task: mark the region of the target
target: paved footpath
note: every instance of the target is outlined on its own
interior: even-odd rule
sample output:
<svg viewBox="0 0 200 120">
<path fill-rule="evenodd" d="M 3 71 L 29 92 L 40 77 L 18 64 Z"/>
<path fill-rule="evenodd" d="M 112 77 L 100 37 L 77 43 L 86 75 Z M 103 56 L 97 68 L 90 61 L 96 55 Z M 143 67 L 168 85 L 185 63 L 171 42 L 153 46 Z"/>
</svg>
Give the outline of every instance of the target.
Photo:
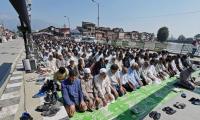
<svg viewBox="0 0 200 120">
<path fill-rule="evenodd" d="M 0 65 L 2 65 L 4 63 L 14 63 L 19 54 L 21 53 L 24 47 L 24 43 L 22 38 L 19 38 L 12 41 L 9 41 L 5 43 L 0 43 Z"/>
<path fill-rule="evenodd" d="M 22 55 L 24 48 L 24 43 L 22 39 L 20 38 L 19 38 L 12 41 L 9 41 L 5 43 L 1 43 L 0 46 L 0 71 L 1 75 L 0 82 L 0 120 L 14 120 L 15 115 L 17 112 L 19 105 L 21 97 L 21 88 L 23 81 L 23 73 L 24 75 L 23 68 L 22 60 L 24 57 Z"/>
<path fill-rule="evenodd" d="M 21 86 L 23 82 L 23 65 L 21 61 L 21 59 L 17 64 L 15 69 L 13 73 L 11 75 L 10 79 L 8 80 L 8 84 L 7 84 L 5 89 L 1 97 L 0 98 L 0 120 L 14 120 L 15 115 L 18 109 L 20 100 L 20 94 Z"/>
</svg>

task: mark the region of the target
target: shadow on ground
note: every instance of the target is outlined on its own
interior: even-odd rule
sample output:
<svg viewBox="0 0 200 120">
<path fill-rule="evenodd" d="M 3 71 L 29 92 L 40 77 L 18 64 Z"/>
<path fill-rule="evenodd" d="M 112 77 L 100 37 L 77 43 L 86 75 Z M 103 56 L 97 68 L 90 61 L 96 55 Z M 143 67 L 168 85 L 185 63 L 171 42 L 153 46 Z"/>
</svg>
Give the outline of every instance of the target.
<svg viewBox="0 0 200 120">
<path fill-rule="evenodd" d="M 12 63 L 3 63 L 0 67 L 0 89 L 6 80 L 9 74 L 10 74 Z"/>
</svg>

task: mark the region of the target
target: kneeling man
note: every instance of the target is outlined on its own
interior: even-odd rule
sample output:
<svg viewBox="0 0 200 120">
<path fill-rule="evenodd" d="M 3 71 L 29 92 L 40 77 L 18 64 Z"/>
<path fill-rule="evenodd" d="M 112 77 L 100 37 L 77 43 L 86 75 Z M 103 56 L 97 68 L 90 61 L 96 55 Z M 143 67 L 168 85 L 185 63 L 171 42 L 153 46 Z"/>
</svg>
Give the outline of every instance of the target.
<svg viewBox="0 0 200 120">
<path fill-rule="evenodd" d="M 77 75 L 76 71 L 69 71 L 69 76 L 66 80 L 62 81 L 62 94 L 64 102 L 64 105 L 67 112 L 69 116 L 69 117 L 73 117 L 74 114 L 76 110 L 83 112 L 88 109 L 87 108 L 87 107 L 84 101 L 83 95 L 81 87 L 81 82 L 78 78 L 77 80 Z"/>
</svg>

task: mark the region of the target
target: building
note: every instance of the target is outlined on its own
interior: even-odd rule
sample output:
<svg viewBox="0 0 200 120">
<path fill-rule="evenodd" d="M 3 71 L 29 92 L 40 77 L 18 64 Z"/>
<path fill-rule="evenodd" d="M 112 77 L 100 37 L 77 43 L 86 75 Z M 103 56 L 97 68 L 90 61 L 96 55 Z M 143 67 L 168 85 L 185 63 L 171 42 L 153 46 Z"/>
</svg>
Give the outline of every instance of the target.
<svg viewBox="0 0 200 120">
<path fill-rule="evenodd" d="M 131 34 L 131 40 L 134 41 L 140 41 L 140 33 L 137 31 L 132 31 Z"/>
<path fill-rule="evenodd" d="M 124 39 L 127 40 L 131 40 L 132 36 L 131 32 L 125 32 L 124 35 Z"/>
<path fill-rule="evenodd" d="M 113 30 L 112 28 L 113 32 L 118 33 L 123 33 L 124 32 L 123 28 L 113 28 Z"/>
<path fill-rule="evenodd" d="M 95 30 L 96 32 L 96 28 L 94 23 L 88 22 L 82 22 L 82 35 L 85 36 L 91 37 L 95 37 L 96 33 Z"/>
<path fill-rule="evenodd" d="M 141 33 L 140 34 L 140 40 L 145 42 L 149 41 L 153 41 L 155 38 L 154 34 L 152 33 L 143 32 Z"/>
<path fill-rule="evenodd" d="M 43 29 L 38 32 L 43 32 L 50 33 L 56 36 L 60 37 L 64 37 L 67 38 L 65 37 L 70 37 L 70 28 L 62 27 L 64 28 L 57 28 L 53 26 L 49 26 L 49 27 Z"/>
<path fill-rule="evenodd" d="M 149 33 L 145 32 L 140 33 L 137 31 L 128 32 L 124 32 L 123 28 L 114 28 L 112 29 L 108 27 L 95 27 L 97 26 L 93 23 L 89 22 L 82 22 L 82 26 L 81 27 L 77 27 L 77 28 L 80 32 L 82 36 L 95 37 L 96 37 L 97 40 L 108 40 L 106 39 L 113 40 L 123 40 L 140 41 L 152 41 L 156 38 L 155 37 L 153 33 Z"/>
</svg>

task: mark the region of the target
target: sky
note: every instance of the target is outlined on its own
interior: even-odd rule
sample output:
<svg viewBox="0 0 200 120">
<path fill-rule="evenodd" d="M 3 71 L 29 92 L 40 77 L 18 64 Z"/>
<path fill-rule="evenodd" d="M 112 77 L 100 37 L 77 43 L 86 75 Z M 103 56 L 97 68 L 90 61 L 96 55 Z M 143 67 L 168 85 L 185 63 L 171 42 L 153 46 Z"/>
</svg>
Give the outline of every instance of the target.
<svg viewBox="0 0 200 120">
<path fill-rule="evenodd" d="M 192 37 L 200 32 L 200 0 L 96 0 L 100 6 L 100 26 L 104 26 L 113 28 L 116 27 L 122 27 L 126 31 L 131 31 L 148 32 L 157 34 L 158 28 L 165 26 L 169 28 L 170 36 L 177 37 L 182 34 L 187 37 Z M 87 21 L 97 23 L 97 5 L 90 0 L 32 0 L 32 24 L 36 24 L 35 20 L 37 20 L 37 24 L 43 24 L 45 23 L 49 25 L 63 26 L 65 22 L 68 26 L 68 20 L 63 16 L 68 16 L 71 24 L 71 28 L 75 28 L 77 26 L 81 26 L 81 21 Z M 14 9 L 9 2 L 9 0 L 0 0 L 0 23 L 7 20 L 12 19 L 17 19 L 17 15 Z"/>
</svg>

